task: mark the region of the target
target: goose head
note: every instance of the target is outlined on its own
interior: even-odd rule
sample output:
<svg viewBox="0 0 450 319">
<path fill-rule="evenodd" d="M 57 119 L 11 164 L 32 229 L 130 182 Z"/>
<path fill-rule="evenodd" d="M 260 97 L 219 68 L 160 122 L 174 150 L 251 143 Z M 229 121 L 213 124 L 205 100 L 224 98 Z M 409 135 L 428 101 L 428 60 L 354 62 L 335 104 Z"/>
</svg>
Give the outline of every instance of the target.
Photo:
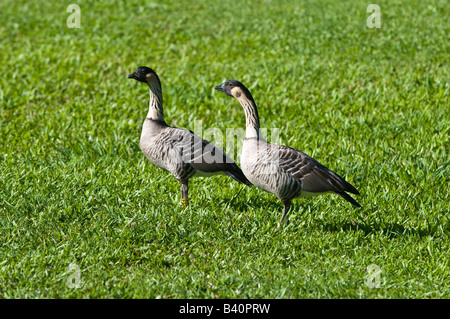
<svg viewBox="0 0 450 319">
<path fill-rule="evenodd" d="M 248 89 L 240 82 L 236 80 L 229 80 L 215 87 L 218 90 L 229 96 L 233 97 L 237 99 L 244 98 L 250 99 L 251 95 Z"/>
<path fill-rule="evenodd" d="M 148 67 L 144 66 L 140 66 L 131 74 L 127 76 L 129 78 L 137 80 L 137 81 L 145 83 L 150 84 L 155 80 L 159 82 L 159 78 L 154 70 Z"/>
</svg>

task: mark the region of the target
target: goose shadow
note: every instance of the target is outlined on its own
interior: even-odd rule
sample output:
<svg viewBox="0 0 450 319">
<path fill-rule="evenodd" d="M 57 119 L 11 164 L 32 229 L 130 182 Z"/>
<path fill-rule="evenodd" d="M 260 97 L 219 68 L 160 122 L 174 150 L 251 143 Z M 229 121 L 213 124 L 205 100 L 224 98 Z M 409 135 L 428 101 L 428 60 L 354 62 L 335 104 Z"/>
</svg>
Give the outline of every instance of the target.
<svg viewBox="0 0 450 319">
<path fill-rule="evenodd" d="M 389 239 L 393 239 L 410 236 L 417 236 L 420 238 L 431 236 L 438 236 L 438 229 L 439 225 L 417 227 L 416 229 L 410 227 L 406 227 L 399 223 L 369 223 L 361 221 L 354 222 L 354 221 L 341 221 L 333 222 L 317 221 L 316 227 L 328 232 L 336 233 L 337 232 L 362 232 L 366 236 L 372 234 L 384 234 Z"/>
<path fill-rule="evenodd" d="M 431 236 L 433 237 L 438 236 L 444 232 L 450 232 L 450 226 L 441 224 L 438 220 L 433 223 L 418 225 L 417 227 L 409 226 L 396 222 L 385 222 L 367 221 L 364 217 L 351 214 L 347 220 L 341 220 L 325 221 L 314 217 L 314 228 L 333 233 L 342 232 L 361 232 L 366 236 L 372 234 L 384 234 L 389 239 L 393 239 L 408 236 L 417 236 L 420 238 Z M 236 199 L 231 196 L 223 199 L 227 203 L 229 203 L 228 208 L 231 212 L 240 213 L 244 213 L 254 209 L 259 210 L 263 209 L 269 214 L 280 214 L 273 217 L 276 219 L 281 216 L 283 205 L 276 199 L 270 200 L 260 197 L 255 197 L 248 201 L 241 199 Z M 307 213 L 299 205 L 295 205 L 292 209 L 291 214 L 302 215 Z M 295 221 L 290 222 L 295 224 Z"/>
<path fill-rule="evenodd" d="M 249 201 L 245 198 L 239 198 L 239 196 L 234 195 L 232 196 L 228 196 L 221 198 L 224 208 L 237 213 L 242 213 L 247 212 L 250 210 L 258 210 L 265 209 L 268 213 L 273 212 L 280 212 L 281 213 L 283 206 L 277 199 L 269 200 L 259 196 L 253 196 Z"/>
</svg>

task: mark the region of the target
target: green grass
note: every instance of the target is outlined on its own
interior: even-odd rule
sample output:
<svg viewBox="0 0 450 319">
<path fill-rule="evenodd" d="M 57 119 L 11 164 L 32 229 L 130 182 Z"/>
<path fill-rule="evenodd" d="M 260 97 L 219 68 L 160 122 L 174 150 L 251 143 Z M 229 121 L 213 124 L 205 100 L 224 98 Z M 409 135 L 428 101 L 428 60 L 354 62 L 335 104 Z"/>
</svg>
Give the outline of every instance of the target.
<svg viewBox="0 0 450 319">
<path fill-rule="evenodd" d="M 381 29 L 369 29 L 366 25 L 368 2 L 362 1 L 155 1 L 77 1 L 81 8 L 81 29 L 70 29 L 66 26 L 68 2 L 2 0 L 0 4 L 0 265 L 0 298 L 450 298 L 449 149 L 449 1 L 380 1 Z M 336 195 L 296 200 L 289 227 L 275 231 L 282 207 L 275 196 L 247 186 L 236 196 L 241 186 L 225 176 L 191 180 L 189 208 L 179 208 L 179 184 L 172 176 L 148 162 L 138 148 L 141 126 L 147 112 L 148 94 L 146 86 L 126 78 L 140 64 L 154 68 L 162 80 L 166 119 L 169 123 L 194 130 L 195 120 L 202 120 L 203 129 L 216 127 L 222 130 L 245 127 L 244 113 L 237 102 L 212 89 L 228 78 L 238 79 L 250 88 L 258 105 L 262 128 L 280 128 L 281 143 L 304 151 L 338 173 L 362 191 L 357 198 L 364 208 L 356 209 Z M 81 268 L 81 288 L 67 287 L 67 268 L 72 262 Z M 368 288 L 368 266 L 374 263 L 381 268 L 380 288 Z"/>
</svg>

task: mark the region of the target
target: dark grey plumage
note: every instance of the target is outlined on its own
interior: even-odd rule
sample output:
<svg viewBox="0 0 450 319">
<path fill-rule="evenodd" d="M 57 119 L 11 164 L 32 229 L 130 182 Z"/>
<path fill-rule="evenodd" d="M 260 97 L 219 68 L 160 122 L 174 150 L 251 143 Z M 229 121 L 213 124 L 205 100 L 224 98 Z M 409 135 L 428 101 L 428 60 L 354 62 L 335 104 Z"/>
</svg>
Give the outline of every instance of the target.
<svg viewBox="0 0 450 319">
<path fill-rule="evenodd" d="M 210 142 L 203 139 L 186 129 L 168 126 L 164 119 L 163 104 L 161 84 L 159 78 L 153 70 L 147 67 L 138 67 L 136 71 L 127 77 L 148 84 L 150 95 L 149 111 L 146 119 L 144 122 L 140 142 L 140 148 L 149 161 L 157 166 L 166 170 L 173 174 L 176 179 L 181 183 L 181 200 L 182 204 L 187 205 L 188 201 L 188 180 L 194 176 L 210 176 L 218 174 L 225 174 L 231 177 L 238 182 L 250 185 L 250 183 L 236 163 L 219 148 Z"/>
<path fill-rule="evenodd" d="M 246 136 L 244 140 L 241 159 L 241 166 L 244 173 L 251 183 L 260 188 L 277 196 L 284 205 L 283 214 L 279 225 L 286 219 L 292 200 L 297 197 L 314 196 L 330 192 L 334 192 L 356 206 L 361 207 L 347 192 L 354 194 L 360 194 L 357 190 L 340 176 L 303 152 L 290 147 L 268 143 L 261 135 L 257 107 L 248 89 L 241 83 L 235 80 L 229 80 L 215 88 L 237 99 L 243 107 L 246 117 Z"/>
</svg>

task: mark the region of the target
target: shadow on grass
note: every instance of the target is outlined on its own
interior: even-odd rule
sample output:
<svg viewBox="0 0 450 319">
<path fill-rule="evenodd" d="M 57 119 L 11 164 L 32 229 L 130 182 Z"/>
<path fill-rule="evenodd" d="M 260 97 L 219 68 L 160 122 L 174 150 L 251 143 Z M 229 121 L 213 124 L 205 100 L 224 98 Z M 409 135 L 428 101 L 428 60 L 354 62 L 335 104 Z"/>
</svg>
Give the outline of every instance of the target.
<svg viewBox="0 0 450 319">
<path fill-rule="evenodd" d="M 395 222 L 390 223 L 383 221 L 367 221 L 364 217 L 351 214 L 354 221 L 343 221 L 336 220 L 328 222 L 313 217 L 315 226 L 313 228 L 319 228 L 328 232 L 340 232 L 344 231 L 353 232 L 362 231 L 365 236 L 372 234 L 384 234 L 387 238 L 392 239 L 408 236 L 427 237 L 439 237 L 444 235 L 450 235 L 450 226 L 445 222 L 442 224 L 438 221 L 434 223 L 415 225 L 405 225 Z M 281 217 L 283 206 L 279 200 L 275 197 L 270 199 L 258 196 L 253 197 L 247 201 L 243 198 L 236 195 L 217 198 L 217 201 L 220 202 L 224 210 L 229 213 L 242 213 L 254 210 L 264 210 L 268 213 L 273 214 L 276 221 Z M 311 206 L 307 207 L 294 203 L 291 207 L 290 214 L 314 214 L 314 212 L 323 210 L 323 207 Z"/>
<path fill-rule="evenodd" d="M 397 223 L 385 224 L 376 224 L 368 225 L 370 224 L 359 222 L 357 223 L 351 222 L 333 223 L 321 222 L 320 225 L 323 230 L 331 232 L 350 231 L 362 231 L 366 236 L 372 234 L 378 233 L 385 234 L 389 239 L 393 239 L 405 236 L 417 236 L 421 238 L 430 236 L 435 237 L 442 235 L 442 231 L 439 230 L 437 225 L 432 227 L 413 229 Z"/>
<path fill-rule="evenodd" d="M 278 199 L 274 196 L 268 199 L 263 196 L 259 196 L 258 194 L 250 194 L 250 200 L 246 198 L 249 194 L 245 194 L 245 192 L 251 192 L 255 189 L 248 189 L 244 187 L 234 194 L 229 196 L 223 196 L 221 195 L 214 198 L 215 201 L 219 203 L 223 208 L 231 211 L 240 212 L 244 212 L 250 210 L 256 210 L 265 209 L 268 211 L 281 211 L 283 206 Z"/>
<path fill-rule="evenodd" d="M 230 210 L 237 212 L 244 212 L 250 210 L 256 210 L 265 209 L 270 212 L 272 211 L 275 212 L 279 211 L 281 213 L 283 205 L 275 200 L 271 201 L 268 201 L 262 198 L 257 198 L 252 200 L 248 202 L 242 200 L 238 200 L 234 199 L 233 201 L 231 197 L 229 198 L 224 198 L 224 209 L 228 208 Z"/>
</svg>

